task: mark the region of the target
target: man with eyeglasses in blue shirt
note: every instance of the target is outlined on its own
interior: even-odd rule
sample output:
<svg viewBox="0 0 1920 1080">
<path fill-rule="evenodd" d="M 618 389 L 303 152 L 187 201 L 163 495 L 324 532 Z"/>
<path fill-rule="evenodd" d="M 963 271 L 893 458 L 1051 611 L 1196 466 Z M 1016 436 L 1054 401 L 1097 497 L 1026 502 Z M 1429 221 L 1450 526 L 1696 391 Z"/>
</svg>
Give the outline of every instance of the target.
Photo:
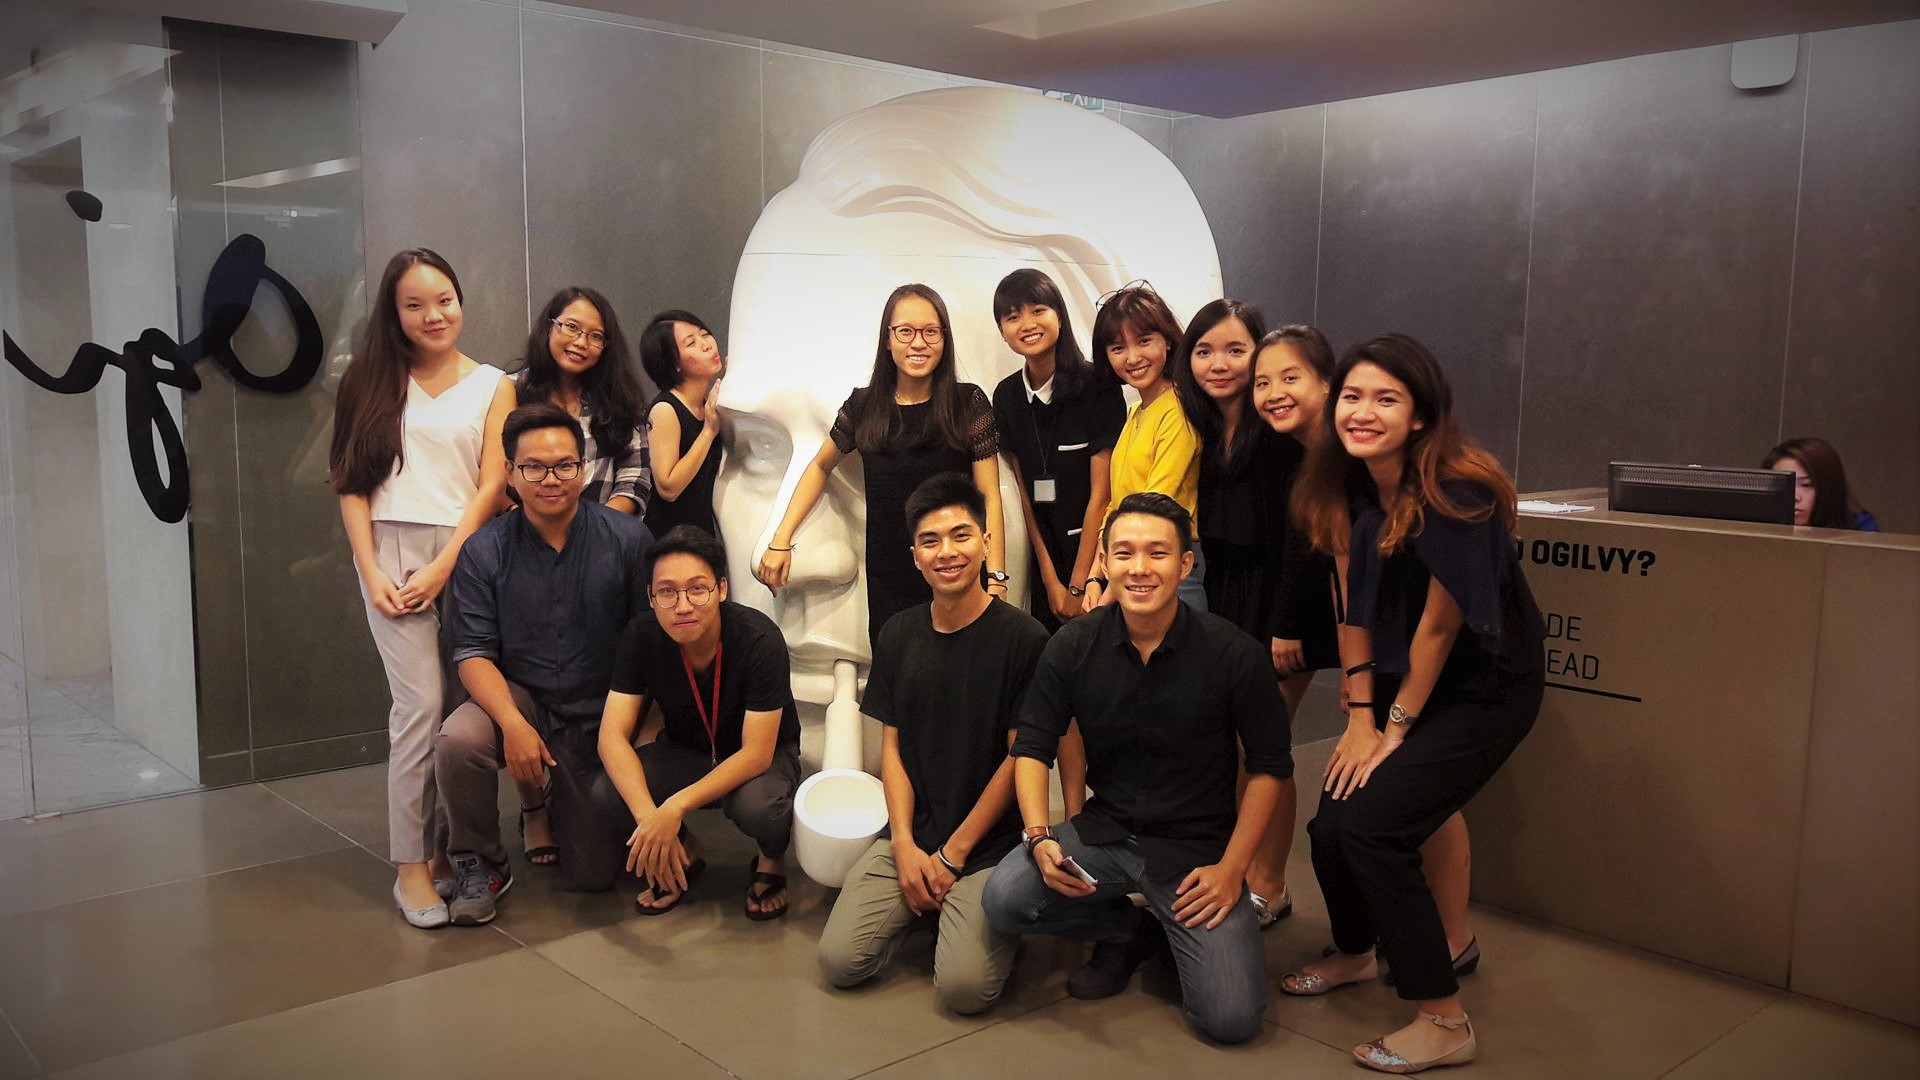
<svg viewBox="0 0 1920 1080">
<path fill-rule="evenodd" d="M 650 531 L 631 516 L 582 499 L 584 434 L 577 420 L 556 405 L 540 402 L 515 409 L 502 425 L 510 485 L 519 507 L 484 524 L 464 545 L 450 583 L 452 657 L 470 699 L 447 718 L 434 744 L 435 778 L 448 829 L 445 846 L 457 876 L 447 887 L 449 916 L 456 926 L 490 923 L 513 878 L 500 834 L 497 773 L 503 768 L 524 785 L 545 790 L 562 864 L 593 865 L 591 848 L 605 843 L 584 795 L 595 764 L 597 733 L 622 632 L 648 605 Z"/>
<path fill-rule="evenodd" d="M 634 908 L 640 915 L 657 916 L 676 908 L 705 867 L 695 839 L 683 826 L 688 812 L 716 805 L 759 849 L 749 866 L 744 915 L 755 922 L 778 918 L 787 912 L 785 856 L 790 841 L 793 798 L 800 779 L 798 715 L 791 692 L 790 657 L 779 628 L 762 612 L 728 600 L 727 560 L 721 542 L 697 526 L 681 525 L 668 530 L 653 547 L 648 578 L 653 618 L 636 617 L 620 642 L 598 739 L 603 772 L 591 784 L 592 800 L 603 820 L 624 844 L 624 866 L 643 880 Z M 634 740 L 649 700 L 658 703 L 664 723 L 658 738 L 637 747 Z M 620 865 L 601 871 L 610 884 Z"/>
</svg>

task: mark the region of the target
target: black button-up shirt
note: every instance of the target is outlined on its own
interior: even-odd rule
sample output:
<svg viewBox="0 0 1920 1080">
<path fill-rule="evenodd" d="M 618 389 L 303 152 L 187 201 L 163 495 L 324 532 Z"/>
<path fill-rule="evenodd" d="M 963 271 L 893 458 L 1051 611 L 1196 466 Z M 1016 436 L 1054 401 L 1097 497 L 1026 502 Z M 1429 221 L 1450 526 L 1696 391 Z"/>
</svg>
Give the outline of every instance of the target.
<svg viewBox="0 0 1920 1080">
<path fill-rule="evenodd" d="M 1051 764 L 1070 719 L 1078 718 L 1088 761 L 1087 784 L 1095 793 L 1073 822 L 1082 840 L 1095 845 L 1136 838 L 1154 880 L 1177 876 L 1220 860 L 1236 822 L 1237 740 L 1244 749 L 1247 771 L 1285 777 L 1292 775 L 1289 728 L 1269 656 L 1252 638 L 1223 618 L 1192 610 L 1182 603 L 1163 641 L 1144 665 L 1128 636 L 1122 611 L 1116 603 L 1068 623 L 1050 641 L 1033 676 L 1012 754 Z"/>
<path fill-rule="evenodd" d="M 647 552 L 653 540 L 645 525 L 632 516 L 583 500 L 560 551 L 551 547 L 516 508 L 480 527 L 463 545 L 451 582 L 452 655 L 456 663 L 473 657 L 493 660 L 507 680 L 525 688 L 551 720 L 583 733 L 597 729 L 608 690 L 616 648 L 628 621 L 649 609 Z"/>
</svg>

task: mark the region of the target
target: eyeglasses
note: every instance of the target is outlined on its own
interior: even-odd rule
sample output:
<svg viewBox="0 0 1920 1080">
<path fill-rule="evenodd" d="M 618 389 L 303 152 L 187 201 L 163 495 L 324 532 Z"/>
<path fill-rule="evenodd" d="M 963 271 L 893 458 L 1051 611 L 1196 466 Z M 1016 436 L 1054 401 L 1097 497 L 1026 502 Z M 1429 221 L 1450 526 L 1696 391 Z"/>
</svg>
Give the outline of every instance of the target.
<svg viewBox="0 0 1920 1080">
<path fill-rule="evenodd" d="M 1149 281 L 1145 279 L 1137 279 L 1101 295 L 1093 302 L 1096 309 L 1103 306 L 1119 294 L 1131 290 L 1138 290 L 1157 295 L 1156 291 Z"/>
<path fill-rule="evenodd" d="M 698 583 L 683 589 L 670 586 L 659 586 L 650 591 L 650 598 L 654 607 L 663 610 L 670 610 L 677 607 L 680 595 L 684 594 L 690 604 L 695 607 L 704 607 L 710 603 L 717 591 L 714 587 L 704 583 Z"/>
<path fill-rule="evenodd" d="M 571 481 L 579 476 L 583 463 L 577 459 L 549 465 L 541 463 L 520 463 L 515 466 L 524 480 L 530 483 L 542 483 L 550 474 L 562 482 Z"/>
<path fill-rule="evenodd" d="M 587 330 L 579 324 L 571 320 L 561 319 L 552 319 L 551 323 L 557 330 L 576 340 L 583 340 L 594 349 L 603 349 L 607 341 L 606 335 L 598 330 Z"/>
<path fill-rule="evenodd" d="M 889 328 L 895 341 L 904 344 L 911 344 L 918 335 L 930 346 L 938 346 L 943 341 L 943 330 L 937 326 L 918 328 L 902 325 L 897 325 Z"/>
</svg>

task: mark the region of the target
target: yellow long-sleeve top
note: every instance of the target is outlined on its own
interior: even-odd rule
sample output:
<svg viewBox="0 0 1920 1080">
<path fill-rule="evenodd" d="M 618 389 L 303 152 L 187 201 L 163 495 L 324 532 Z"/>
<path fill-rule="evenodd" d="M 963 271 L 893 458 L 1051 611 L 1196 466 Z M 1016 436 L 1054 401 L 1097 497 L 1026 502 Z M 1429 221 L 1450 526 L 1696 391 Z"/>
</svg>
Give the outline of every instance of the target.
<svg viewBox="0 0 1920 1080">
<path fill-rule="evenodd" d="M 1197 514 L 1201 440 L 1181 408 L 1177 395 L 1170 387 L 1149 404 L 1133 404 L 1113 450 L 1110 463 L 1110 500 L 1108 512 L 1128 495 L 1146 490 L 1170 495 L 1191 514 Z"/>
</svg>

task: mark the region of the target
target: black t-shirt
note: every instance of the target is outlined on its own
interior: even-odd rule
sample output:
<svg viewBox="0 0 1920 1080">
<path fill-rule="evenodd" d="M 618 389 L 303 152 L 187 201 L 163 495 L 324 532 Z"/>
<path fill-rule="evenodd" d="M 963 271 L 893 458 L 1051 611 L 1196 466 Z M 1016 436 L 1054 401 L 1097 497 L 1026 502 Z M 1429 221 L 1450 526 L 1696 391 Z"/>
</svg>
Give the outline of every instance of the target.
<svg viewBox="0 0 1920 1080">
<path fill-rule="evenodd" d="M 699 710 L 712 705 L 714 665 L 694 673 L 701 704 L 696 705 L 679 646 L 666 633 L 651 610 L 644 611 L 629 622 L 619 645 L 611 682 L 612 692 L 647 696 L 659 703 L 665 722 L 663 736 L 688 749 L 709 749 L 716 761 L 740 750 L 745 713 L 780 710 L 782 715 L 778 740 L 781 745 L 799 742 L 799 722 L 791 690 L 789 652 L 777 627 L 765 614 L 744 605 L 726 601 L 721 603 L 721 685 L 717 736 L 711 744 Z"/>
<path fill-rule="evenodd" d="M 914 793 L 913 840 L 928 853 L 938 849 L 967 818 L 1008 753 L 1008 735 L 1048 636 L 1037 620 L 1011 605 L 995 601 L 973 623 L 953 633 L 940 633 L 932 627 L 930 603 L 905 609 L 888 620 L 879 637 L 861 711 L 896 729 L 901 757 Z M 1008 809 L 971 852 L 963 871 L 968 874 L 995 864 L 1018 843 L 1021 830 L 1018 806 L 1010 802 Z"/>
</svg>

